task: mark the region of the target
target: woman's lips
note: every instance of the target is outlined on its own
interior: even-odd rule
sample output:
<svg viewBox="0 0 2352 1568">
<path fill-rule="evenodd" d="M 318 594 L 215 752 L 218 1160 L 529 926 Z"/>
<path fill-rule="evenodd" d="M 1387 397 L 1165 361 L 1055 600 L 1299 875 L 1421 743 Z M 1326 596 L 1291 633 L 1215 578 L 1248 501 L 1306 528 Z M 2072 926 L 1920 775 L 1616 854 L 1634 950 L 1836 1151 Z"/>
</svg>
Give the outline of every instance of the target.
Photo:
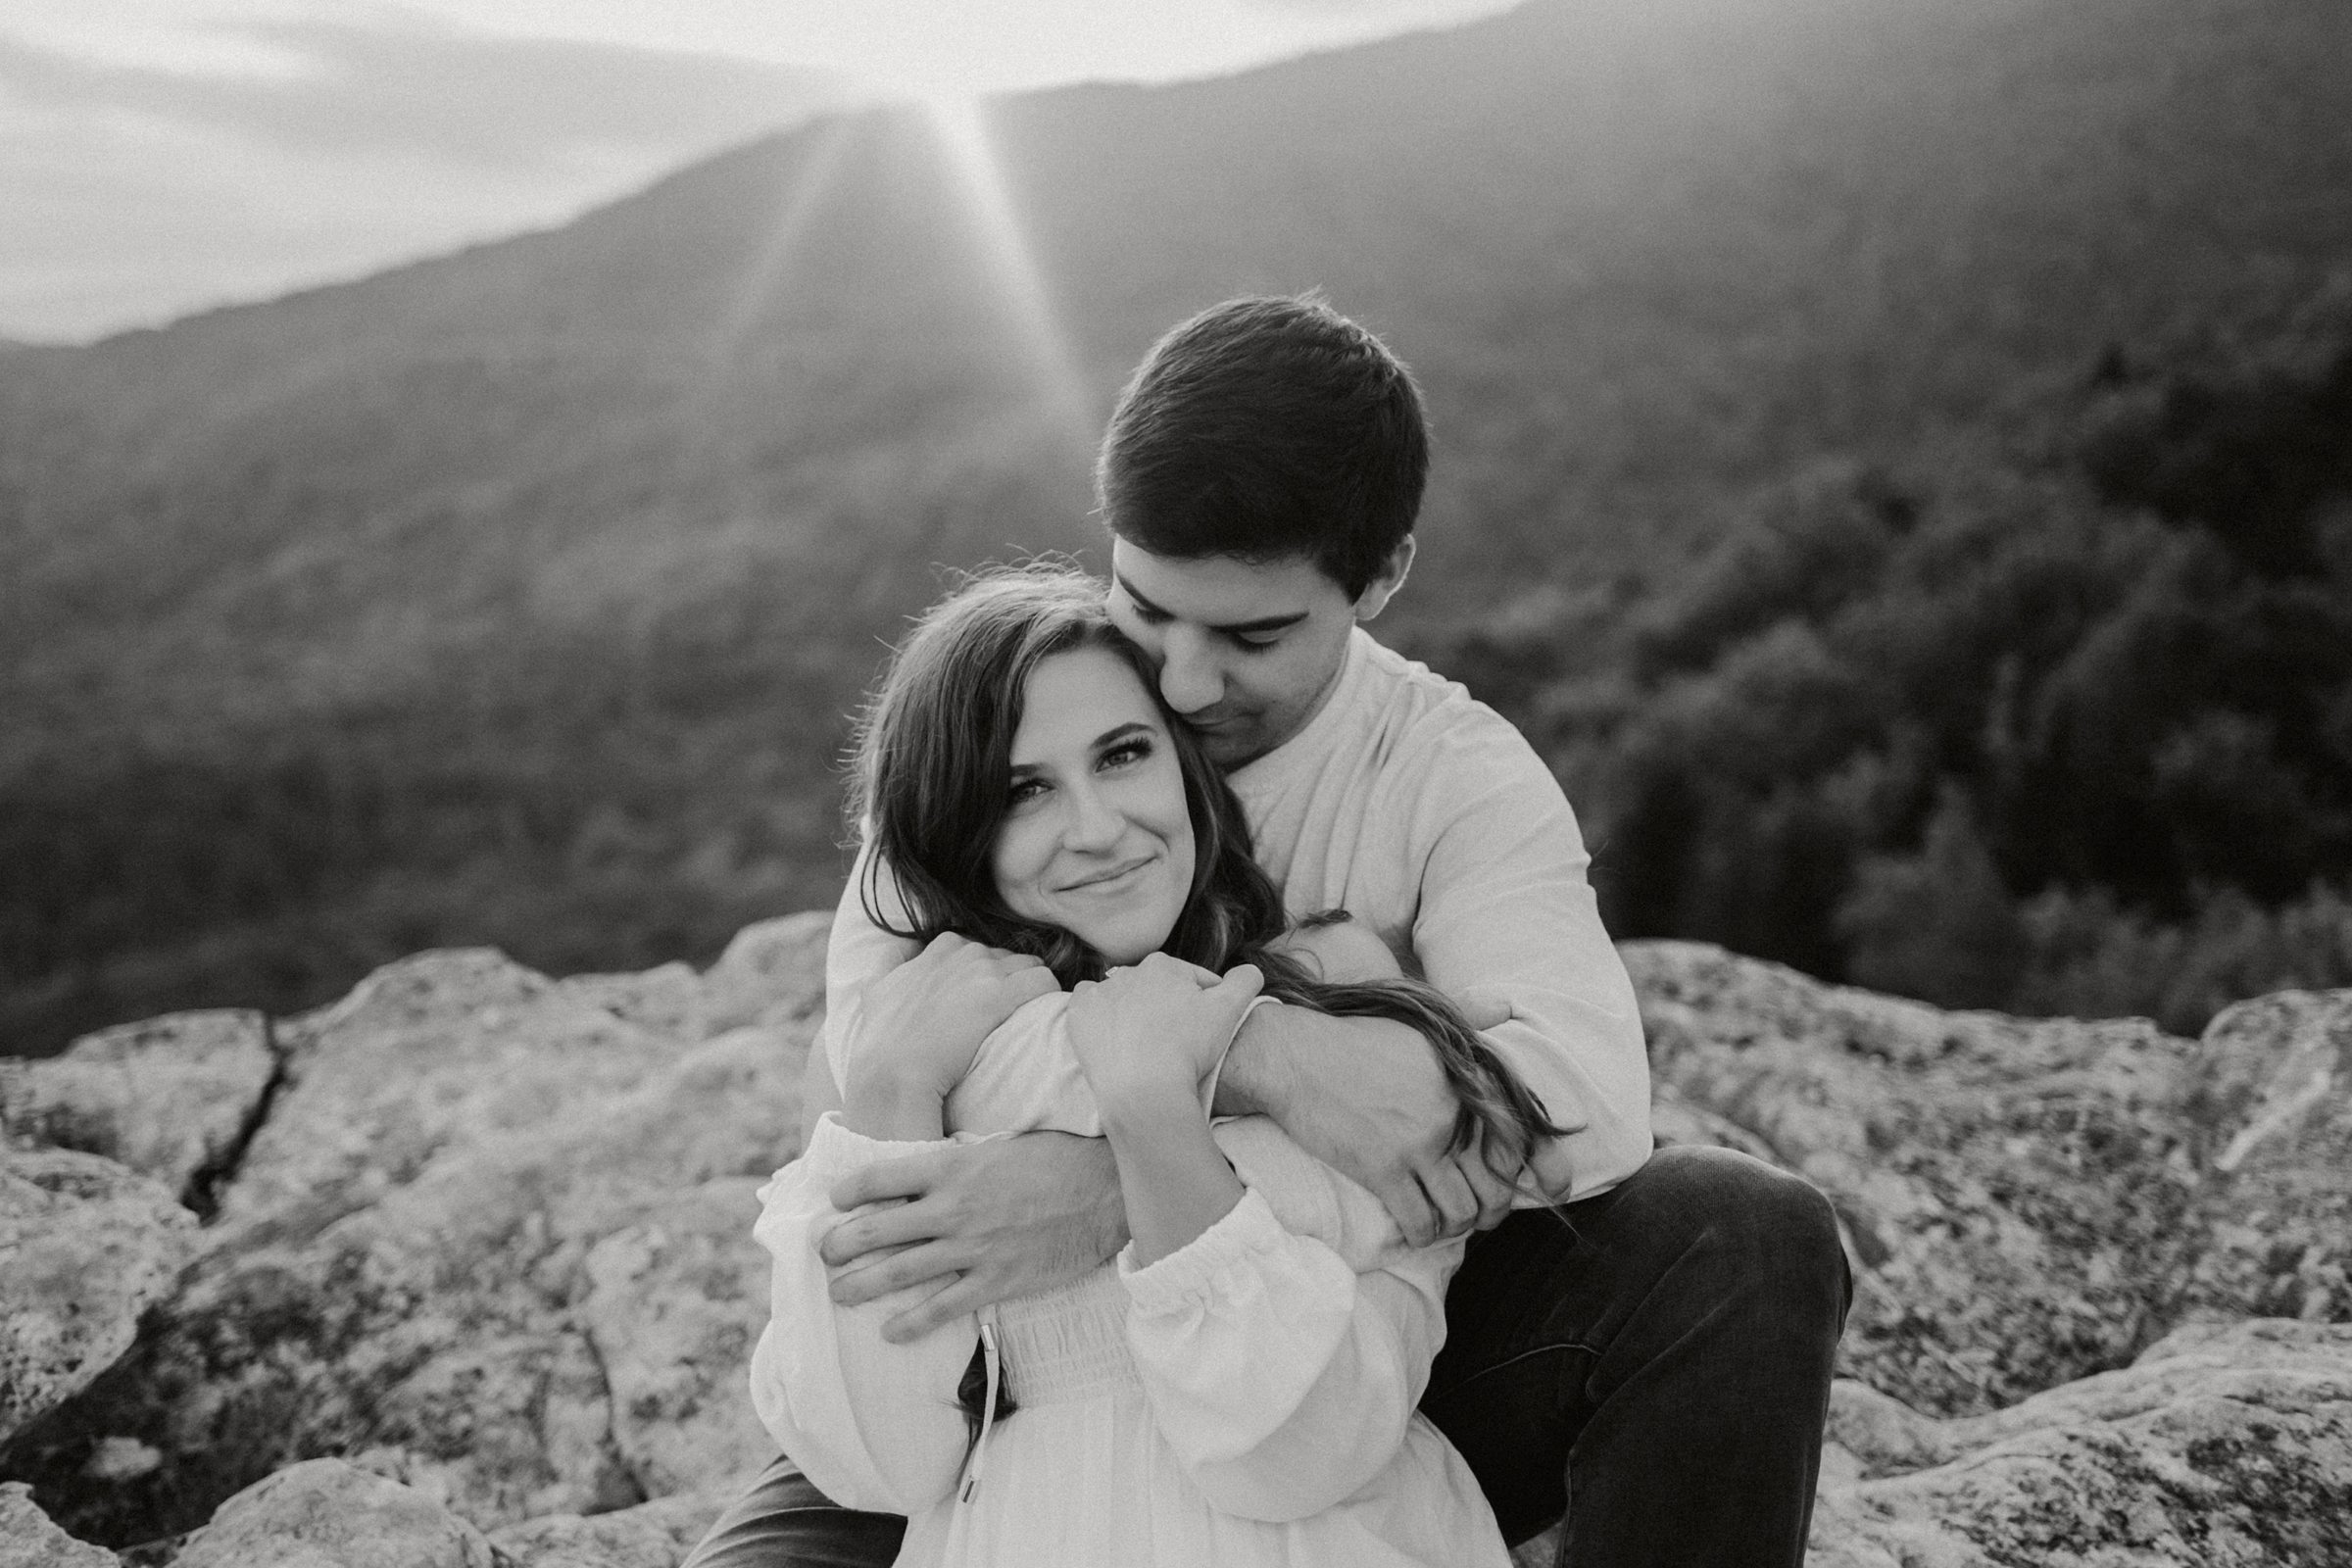
<svg viewBox="0 0 2352 1568">
<path fill-rule="evenodd" d="M 1060 891 L 1065 893 L 1106 890 L 1152 863 L 1156 857 L 1145 856 L 1100 873 L 1064 884 Z"/>
</svg>

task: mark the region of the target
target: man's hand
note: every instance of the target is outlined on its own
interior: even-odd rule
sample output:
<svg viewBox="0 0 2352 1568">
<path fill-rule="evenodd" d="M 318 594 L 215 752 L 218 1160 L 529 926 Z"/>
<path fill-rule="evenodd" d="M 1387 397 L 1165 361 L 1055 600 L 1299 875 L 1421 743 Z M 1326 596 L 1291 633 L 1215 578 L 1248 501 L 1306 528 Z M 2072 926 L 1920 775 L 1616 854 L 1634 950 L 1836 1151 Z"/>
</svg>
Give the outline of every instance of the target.
<svg viewBox="0 0 2352 1568">
<path fill-rule="evenodd" d="M 915 956 L 866 985 L 863 993 L 861 1021 L 855 1038 L 845 1043 L 844 1103 L 857 1104 L 860 1089 L 885 1080 L 893 1090 L 920 1092 L 943 1100 L 965 1075 L 982 1040 L 1026 1003 L 1058 989 L 1052 972 L 1034 957 L 1003 952 L 950 933 L 935 938 Z"/>
<path fill-rule="evenodd" d="M 926 1296 L 886 1322 L 885 1339 L 906 1344 L 983 1305 L 1068 1283 L 1098 1266 L 1125 1244 L 1125 1219 L 1110 1151 L 1103 1140 L 1040 1132 L 921 1152 L 872 1165 L 842 1179 L 829 1197 L 848 1215 L 819 1242 L 819 1256 L 836 1269 L 830 1295 L 840 1305 L 861 1304 L 912 1287 Z"/>
<path fill-rule="evenodd" d="M 1232 1054 L 1220 1088 L 1219 1109 L 1254 1110 L 1270 1115 L 1299 1146 L 1374 1193 L 1414 1247 L 1500 1222 L 1516 1197 L 1511 1181 L 1489 1170 L 1476 1145 L 1457 1155 L 1448 1154 L 1458 1104 L 1427 1040 L 1406 1025 L 1373 1018 L 1333 1018 L 1302 1007 L 1277 1006 L 1251 1013 Z M 1463 1008 L 1474 1028 L 1495 1028 L 1509 1016 L 1507 1005 L 1476 998 Z"/>
</svg>

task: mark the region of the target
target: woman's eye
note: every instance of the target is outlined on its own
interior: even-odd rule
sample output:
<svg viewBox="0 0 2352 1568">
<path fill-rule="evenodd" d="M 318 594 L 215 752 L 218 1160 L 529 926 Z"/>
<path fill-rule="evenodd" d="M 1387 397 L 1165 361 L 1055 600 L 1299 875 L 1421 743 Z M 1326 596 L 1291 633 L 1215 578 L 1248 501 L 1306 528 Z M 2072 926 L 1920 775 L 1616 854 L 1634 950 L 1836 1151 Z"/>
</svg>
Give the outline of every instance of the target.
<svg viewBox="0 0 2352 1568">
<path fill-rule="evenodd" d="M 1008 800 L 1011 805 L 1018 806 L 1036 798 L 1045 792 L 1046 786 L 1042 780 L 1032 777 L 1015 780 L 1008 791 Z"/>
<path fill-rule="evenodd" d="M 1100 759 L 1101 764 L 1106 766 L 1122 766 L 1149 757 L 1151 750 L 1150 743 L 1138 740 L 1122 743 L 1106 750 Z"/>
</svg>

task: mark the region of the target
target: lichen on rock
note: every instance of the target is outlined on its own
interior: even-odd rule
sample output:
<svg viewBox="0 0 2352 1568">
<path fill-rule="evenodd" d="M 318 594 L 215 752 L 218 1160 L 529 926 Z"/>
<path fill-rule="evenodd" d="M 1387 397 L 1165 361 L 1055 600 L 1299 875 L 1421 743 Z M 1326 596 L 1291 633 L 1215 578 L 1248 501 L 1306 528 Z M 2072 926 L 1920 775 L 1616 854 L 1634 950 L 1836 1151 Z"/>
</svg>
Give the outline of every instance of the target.
<svg viewBox="0 0 2352 1568">
<path fill-rule="evenodd" d="M 0 1443 L 87 1386 L 132 1347 L 141 1314 L 170 1295 L 194 1245 L 196 1220 L 158 1183 L 97 1155 L 67 1150 L 0 1151 Z"/>
</svg>

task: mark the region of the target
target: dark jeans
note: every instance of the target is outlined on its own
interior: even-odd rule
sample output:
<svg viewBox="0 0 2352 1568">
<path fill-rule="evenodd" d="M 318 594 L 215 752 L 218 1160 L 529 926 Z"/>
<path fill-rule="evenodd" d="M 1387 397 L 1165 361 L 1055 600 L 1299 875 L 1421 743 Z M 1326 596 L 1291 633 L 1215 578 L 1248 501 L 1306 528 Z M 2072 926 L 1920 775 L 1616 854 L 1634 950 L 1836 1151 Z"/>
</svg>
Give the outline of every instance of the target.
<svg viewBox="0 0 2352 1568">
<path fill-rule="evenodd" d="M 1802 1562 L 1834 1355 L 1852 1287 L 1829 1203 L 1806 1182 L 1728 1150 L 1664 1149 L 1619 1187 L 1554 1213 L 1523 1210 L 1474 1242 L 1447 1294 L 1447 1337 L 1421 1406 L 1472 1465 L 1508 1538 L 1517 1543 L 1567 1515 L 1560 1561 L 1578 1568 L 1705 1564 L 1712 1568 L 1789 1568 Z M 882 1568 L 895 1554 L 904 1525 L 897 1518 L 836 1508 L 781 1458 L 716 1523 L 683 1568 Z"/>
</svg>

